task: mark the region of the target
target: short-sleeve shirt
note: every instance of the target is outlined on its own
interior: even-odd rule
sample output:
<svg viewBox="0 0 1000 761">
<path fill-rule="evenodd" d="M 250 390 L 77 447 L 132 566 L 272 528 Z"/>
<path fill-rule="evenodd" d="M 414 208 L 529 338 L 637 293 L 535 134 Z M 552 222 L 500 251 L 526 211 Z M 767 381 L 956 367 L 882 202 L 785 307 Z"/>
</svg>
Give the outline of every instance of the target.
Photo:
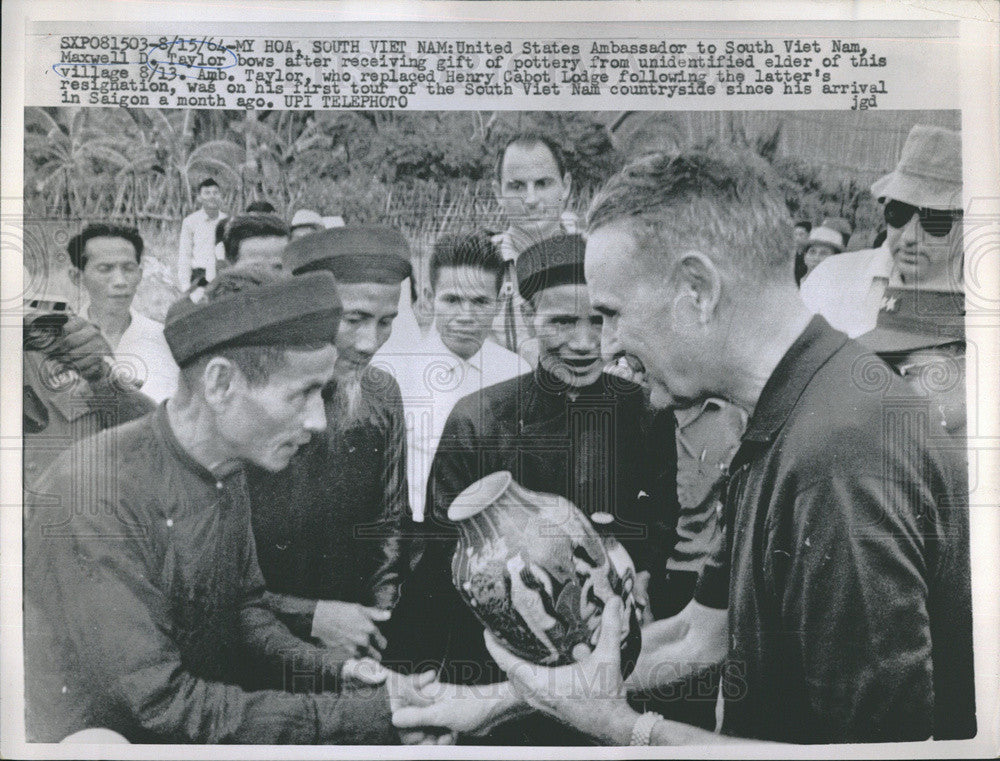
<svg viewBox="0 0 1000 761">
<path fill-rule="evenodd" d="M 880 305 L 892 271 L 893 265 L 891 254 L 886 246 L 876 249 L 869 249 L 830 256 L 822 262 L 801 283 L 800 294 L 811 312 L 822 315 L 835 328 L 854 338 L 875 328 Z"/>
<path fill-rule="evenodd" d="M 177 388 L 179 369 L 171 353 L 163 332 L 163 324 L 144 315 L 135 310 L 131 310 L 131 322 L 113 349 L 117 372 L 138 383 L 142 392 L 157 403 L 172 396 Z"/>
</svg>

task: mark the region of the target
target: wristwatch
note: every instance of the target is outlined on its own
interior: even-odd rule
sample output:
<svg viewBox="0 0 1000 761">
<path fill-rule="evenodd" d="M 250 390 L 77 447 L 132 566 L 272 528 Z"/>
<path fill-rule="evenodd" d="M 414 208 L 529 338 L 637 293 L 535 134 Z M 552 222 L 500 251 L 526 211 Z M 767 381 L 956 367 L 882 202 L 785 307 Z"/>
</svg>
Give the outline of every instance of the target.
<svg viewBox="0 0 1000 761">
<path fill-rule="evenodd" d="M 651 741 L 652 728 L 664 717 L 654 712 L 644 712 L 636 721 L 633 727 L 630 739 L 630 746 L 649 746 Z"/>
</svg>

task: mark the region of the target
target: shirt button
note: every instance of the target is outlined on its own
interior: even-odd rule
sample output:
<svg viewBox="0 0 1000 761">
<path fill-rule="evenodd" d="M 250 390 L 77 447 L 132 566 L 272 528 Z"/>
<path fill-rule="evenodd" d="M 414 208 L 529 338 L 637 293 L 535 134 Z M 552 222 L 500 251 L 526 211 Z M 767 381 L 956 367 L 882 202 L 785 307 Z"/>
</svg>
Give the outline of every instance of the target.
<svg viewBox="0 0 1000 761">
<path fill-rule="evenodd" d="M 223 482 L 219 481 L 217 483 L 216 481 L 216 486 L 217 490 L 222 490 L 224 487 Z"/>
<path fill-rule="evenodd" d="M 166 521 L 166 524 L 168 528 L 172 528 L 174 523 L 172 519 L 168 518 Z"/>
</svg>

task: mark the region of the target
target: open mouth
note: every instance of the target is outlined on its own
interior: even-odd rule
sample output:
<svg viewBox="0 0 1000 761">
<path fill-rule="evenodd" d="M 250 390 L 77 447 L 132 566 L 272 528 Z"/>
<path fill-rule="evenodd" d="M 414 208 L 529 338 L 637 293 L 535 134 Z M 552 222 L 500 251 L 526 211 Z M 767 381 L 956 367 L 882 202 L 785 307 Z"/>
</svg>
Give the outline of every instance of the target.
<svg viewBox="0 0 1000 761">
<path fill-rule="evenodd" d="M 591 358 L 565 358 L 561 361 L 570 368 L 577 371 L 590 370 L 600 359 L 592 356 Z"/>
</svg>

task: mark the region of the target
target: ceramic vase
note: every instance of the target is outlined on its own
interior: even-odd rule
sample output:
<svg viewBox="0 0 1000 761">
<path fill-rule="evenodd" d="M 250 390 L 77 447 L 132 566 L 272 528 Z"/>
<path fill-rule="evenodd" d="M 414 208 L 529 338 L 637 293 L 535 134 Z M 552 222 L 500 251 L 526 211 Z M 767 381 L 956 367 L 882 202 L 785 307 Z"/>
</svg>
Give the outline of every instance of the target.
<svg viewBox="0 0 1000 761">
<path fill-rule="evenodd" d="M 447 515 L 459 527 L 459 539 L 452 563 L 453 585 L 483 625 L 509 650 L 527 660 L 547 666 L 567 665 L 586 655 L 596 645 L 603 606 L 614 596 L 623 599 L 626 616 L 620 637 L 623 675 L 631 672 L 641 645 L 639 619 L 627 574 L 633 563 L 619 543 L 613 559 L 587 517 L 566 498 L 528 490 L 517 483 L 507 470 L 479 479 L 455 498 Z"/>
</svg>

